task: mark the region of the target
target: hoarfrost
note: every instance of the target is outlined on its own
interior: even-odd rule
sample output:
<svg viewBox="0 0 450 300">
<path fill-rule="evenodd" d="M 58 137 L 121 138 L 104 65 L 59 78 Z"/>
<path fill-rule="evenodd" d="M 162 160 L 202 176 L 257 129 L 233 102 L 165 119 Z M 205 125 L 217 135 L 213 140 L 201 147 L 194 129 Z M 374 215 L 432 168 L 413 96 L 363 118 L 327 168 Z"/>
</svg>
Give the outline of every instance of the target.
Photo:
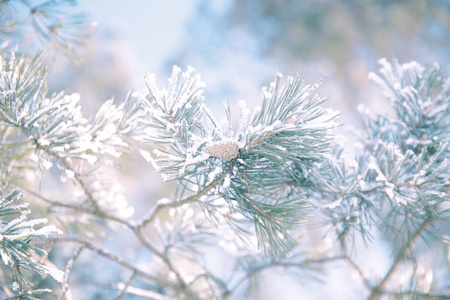
<svg viewBox="0 0 450 300">
<path fill-rule="evenodd" d="M 391 187 L 386 187 L 385 190 L 385 192 L 389 198 L 389 199 L 393 199 L 394 195 L 393 188 Z"/>
<path fill-rule="evenodd" d="M 49 169 L 54 165 L 49 161 L 47 160 L 43 160 L 43 164 L 44 168 L 48 170 Z"/>
<path fill-rule="evenodd" d="M 222 188 L 228 188 L 230 186 L 231 180 L 230 174 L 227 174 L 225 178 L 222 186 L 224 187 Z"/>
<path fill-rule="evenodd" d="M 214 171 L 210 172 L 208 175 L 208 179 L 209 183 L 213 181 L 223 170 L 221 166 L 217 166 Z"/>
<path fill-rule="evenodd" d="M 148 151 L 140 149 L 139 151 L 143 158 L 148 162 L 154 161 L 153 160 L 150 153 Z"/>
<path fill-rule="evenodd" d="M 340 206 L 341 203 L 343 199 L 342 197 L 337 200 L 327 204 L 323 205 L 322 208 L 328 208 L 333 209 L 339 206 Z"/>
<path fill-rule="evenodd" d="M 74 178 L 75 173 L 71 170 L 65 170 L 65 172 L 68 178 L 70 179 Z"/>
</svg>

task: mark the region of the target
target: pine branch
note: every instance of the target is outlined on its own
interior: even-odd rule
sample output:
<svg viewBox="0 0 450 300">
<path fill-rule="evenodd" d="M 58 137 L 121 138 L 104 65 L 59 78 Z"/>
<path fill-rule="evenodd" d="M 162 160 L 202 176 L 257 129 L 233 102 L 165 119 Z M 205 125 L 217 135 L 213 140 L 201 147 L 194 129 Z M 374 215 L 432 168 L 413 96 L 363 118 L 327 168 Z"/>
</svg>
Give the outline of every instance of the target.
<svg viewBox="0 0 450 300">
<path fill-rule="evenodd" d="M 148 241 L 143 233 L 142 234 L 143 227 L 138 225 L 138 226 L 125 221 L 117 217 L 112 216 L 100 211 L 93 211 L 69 204 L 65 204 L 47 199 L 36 193 L 29 191 L 33 195 L 42 200 L 53 205 L 69 208 L 76 211 L 91 214 L 100 218 L 116 222 L 126 226 L 134 233 L 140 242 L 144 247 L 148 249 L 158 257 L 166 264 L 170 271 L 174 273 L 177 279 L 180 283 L 180 289 L 189 297 L 193 295 L 193 293 L 188 286 L 183 278 L 173 265 L 169 259 L 165 254 L 158 250 L 152 245 Z M 80 240 L 73 240 L 76 241 L 80 243 Z"/>
<path fill-rule="evenodd" d="M 38 256 L 46 256 L 47 252 L 42 249 L 30 244 L 31 241 L 41 238 L 47 238 L 53 234 L 60 234 L 61 232 L 53 226 L 47 226 L 35 229 L 36 226 L 47 223 L 47 219 L 29 219 L 28 203 L 18 203 L 22 196 L 17 190 L 3 193 L 4 191 L 0 189 L 0 253 L 4 264 L 11 269 L 13 281 L 16 282 L 16 288 L 20 293 L 29 291 L 31 296 L 33 292 L 32 285 L 23 274 L 23 270 L 30 270 L 42 275 L 50 275 L 59 282 L 63 279 L 64 273 L 57 269 L 49 267 L 37 261 L 31 254 L 31 251 Z M 33 291 L 37 293 L 41 292 L 37 290 Z"/>
</svg>

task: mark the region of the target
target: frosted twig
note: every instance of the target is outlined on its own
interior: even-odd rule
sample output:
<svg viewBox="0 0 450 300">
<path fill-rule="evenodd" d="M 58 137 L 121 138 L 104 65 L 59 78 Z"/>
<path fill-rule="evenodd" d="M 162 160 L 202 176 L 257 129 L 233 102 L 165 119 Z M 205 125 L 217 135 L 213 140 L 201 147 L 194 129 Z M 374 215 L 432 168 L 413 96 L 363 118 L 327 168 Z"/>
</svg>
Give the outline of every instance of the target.
<svg viewBox="0 0 450 300">
<path fill-rule="evenodd" d="M 397 255 L 397 257 L 384 277 L 378 285 L 372 289 L 371 293 L 368 299 L 370 300 L 374 300 L 378 299 L 384 293 L 383 289 L 386 285 L 391 277 L 399 266 L 401 261 L 402 261 L 406 252 L 409 248 L 413 247 L 417 240 L 427 228 L 436 218 L 434 215 L 429 215 L 423 222 L 420 226 L 412 236 L 402 248 L 400 252 Z M 437 209 L 439 205 L 435 205 L 435 209 Z"/>
<path fill-rule="evenodd" d="M 128 262 L 119 257 L 96 246 L 89 242 L 79 238 L 59 237 L 52 237 L 50 238 L 46 238 L 46 240 L 61 242 L 73 242 L 81 244 L 84 247 L 94 252 L 99 255 L 108 259 L 115 262 L 123 267 L 132 271 L 138 276 L 149 280 L 155 282 L 160 285 L 167 286 L 176 290 L 180 287 L 175 283 L 166 279 L 161 278 L 157 277 L 139 269 Z"/>
<path fill-rule="evenodd" d="M 100 211 L 95 212 L 90 210 L 74 206 L 67 204 L 60 203 L 55 201 L 49 200 L 31 191 L 28 191 L 35 196 L 44 201 L 51 204 L 68 208 L 94 215 L 105 219 L 119 223 L 128 227 L 137 237 L 143 246 L 152 252 L 162 260 L 168 267 L 170 271 L 174 273 L 178 281 L 180 282 L 181 288 L 187 295 L 192 295 L 192 292 L 190 291 L 188 286 L 182 277 L 170 261 L 167 256 L 162 253 L 152 245 L 147 240 L 142 232 L 143 227 L 136 226 L 129 223 L 119 218 L 112 216 Z M 140 273 L 135 273 L 138 275 Z"/>
<path fill-rule="evenodd" d="M 168 208 L 173 208 L 181 206 L 185 204 L 196 202 L 203 196 L 205 195 L 221 183 L 225 178 L 227 173 L 226 171 L 221 174 L 221 176 L 213 180 L 209 185 L 205 186 L 202 190 L 195 194 L 187 197 L 181 200 L 164 203 L 157 204 L 147 218 L 143 219 L 137 227 L 142 228 L 146 226 L 147 224 L 152 223 L 161 210 Z M 229 165 L 232 163 L 230 161 Z"/>
<path fill-rule="evenodd" d="M 61 295 L 57 298 L 60 300 L 64 299 L 65 295 L 69 288 L 69 277 L 75 261 L 81 253 L 84 248 L 84 245 L 80 245 L 75 251 L 73 255 L 67 263 L 66 266 L 64 278 L 62 284 L 62 288 Z"/>
<path fill-rule="evenodd" d="M 251 271 L 241 278 L 229 292 L 229 293 L 233 294 L 239 287 L 241 285 L 246 281 L 253 277 L 258 273 L 266 269 L 276 267 L 283 267 L 288 268 L 292 267 L 297 268 L 308 268 L 308 265 L 313 264 L 317 264 L 344 259 L 346 256 L 334 256 L 332 257 L 327 257 L 316 259 L 306 259 L 303 261 L 296 263 L 291 262 L 273 261 L 269 262 L 269 263 L 254 267 Z"/>
<path fill-rule="evenodd" d="M 124 285 L 119 287 L 121 289 L 119 293 L 114 299 L 114 300 L 118 300 L 127 292 L 127 288 L 129 287 L 137 273 L 133 272 L 127 281 Z"/>
</svg>

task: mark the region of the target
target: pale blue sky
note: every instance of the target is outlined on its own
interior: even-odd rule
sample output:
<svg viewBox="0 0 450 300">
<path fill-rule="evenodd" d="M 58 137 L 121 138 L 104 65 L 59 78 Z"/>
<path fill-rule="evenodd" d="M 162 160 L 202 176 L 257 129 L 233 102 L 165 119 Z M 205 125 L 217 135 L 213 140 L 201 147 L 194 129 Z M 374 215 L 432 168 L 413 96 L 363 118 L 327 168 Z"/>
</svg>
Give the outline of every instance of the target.
<svg viewBox="0 0 450 300">
<path fill-rule="evenodd" d="M 185 0 L 181 1 L 169 0 L 162 1 L 140 0 L 133 0 L 125 4 L 124 1 L 116 0 L 101 0 L 97 1 L 83 0 L 79 0 L 79 9 L 89 15 L 90 19 L 97 22 L 97 29 L 100 34 L 106 32 L 112 32 L 129 46 L 133 58 L 138 61 L 138 65 L 141 70 L 136 70 L 143 72 L 153 72 L 157 73 L 161 72 L 165 61 L 178 50 L 184 36 L 185 24 L 193 12 L 195 11 L 197 0 Z"/>
</svg>

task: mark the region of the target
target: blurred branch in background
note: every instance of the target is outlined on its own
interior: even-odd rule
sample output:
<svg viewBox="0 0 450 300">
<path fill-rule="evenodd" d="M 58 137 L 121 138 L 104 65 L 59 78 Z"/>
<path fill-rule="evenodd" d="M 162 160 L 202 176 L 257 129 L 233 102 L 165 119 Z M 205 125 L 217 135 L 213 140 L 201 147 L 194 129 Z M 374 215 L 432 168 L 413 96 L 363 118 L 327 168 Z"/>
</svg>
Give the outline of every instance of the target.
<svg viewBox="0 0 450 300">
<path fill-rule="evenodd" d="M 95 23 L 89 21 L 87 15 L 83 13 L 72 13 L 73 9 L 77 2 L 76 0 L 39 1 L 40 0 L 2 0 L 0 4 L 1 21 L 0 22 L 0 41 L 4 50 L 8 49 L 8 45 L 14 45 L 19 44 L 20 50 L 36 51 L 37 47 L 42 46 L 54 54 L 59 53 L 72 58 L 76 61 L 81 61 L 82 57 L 79 54 L 79 50 L 85 45 Z M 34 43 L 35 39 L 39 42 L 39 46 Z"/>
<path fill-rule="evenodd" d="M 313 78 L 327 77 L 324 93 L 332 95 L 330 103 L 332 107 L 341 110 L 344 121 L 359 124 L 358 116 L 355 109 L 359 103 L 363 103 L 378 111 L 380 106 L 373 105 L 373 101 L 380 102 L 378 91 L 369 85 L 367 78 L 369 71 L 377 68 L 376 61 L 381 57 L 396 57 L 401 61 L 417 60 L 425 63 L 440 62 L 441 68 L 450 69 L 450 4 L 444 0 L 401 0 L 389 1 L 327 0 L 317 1 L 275 0 L 209 1 L 199 0 L 197 13 L 190 20 L 182 50 L 170 60 L 168 64 L 192 64 L 207 77 L 215 76 L 220 79 L 220 84 L 212 84 L 208 92 L 212 99 L 239 99 L 248 95 L 256 97 L 245 83 L 261 84 L 270 80 L 266 76 L 275 70 L 293 74 L 299 70 L 303 70 Z M 219 74 L 208 71 L 217 68 L 224 70 Z"/>
</svg>

